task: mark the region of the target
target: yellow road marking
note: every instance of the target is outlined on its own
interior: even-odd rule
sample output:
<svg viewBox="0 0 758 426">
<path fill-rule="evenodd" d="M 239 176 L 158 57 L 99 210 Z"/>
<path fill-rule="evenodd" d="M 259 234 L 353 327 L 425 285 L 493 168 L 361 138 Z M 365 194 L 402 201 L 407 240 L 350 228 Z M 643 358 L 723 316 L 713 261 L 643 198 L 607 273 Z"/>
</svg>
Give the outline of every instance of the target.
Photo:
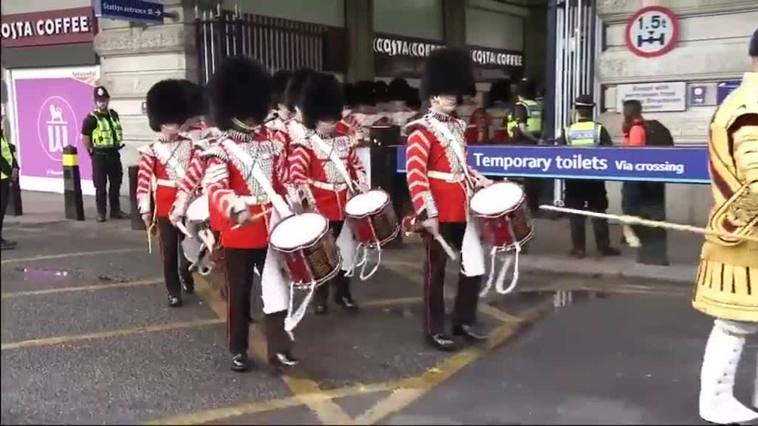
<svg viewBox="0 0 758 426">
<path fill-rule="evenodd" d="M 478 310 L 502 322 L 521 322 L 522 320 L 520 317 L 510 314 L 500 309 L 486 303 L 479 303 Z"/>
<path fill-rule="evenodd" d="M 307 403 L 314 403 L 337 398 L 369 394 L 393 389 L 396 382 L 390 381 L 364 385 L 360 384 L 329 390 L 324 390 L 317 393 L 299 395 L 273 399 L 264 401 L 257 401 L 219 408 L 200 411 L 193 413 L 148 421 L 143 424 L 152 425 L 181 425 L 210 423 L 229 418 L 289 408 L 299 406 Z"/>
<path fill-rule="evenodd" d="M 45 260 L 57 259 L 73 257 L 92 256 L 104 254 L 111 254 L 132 252 L 145 251 L 145 248 L 123 248 L 119 249 L 114 249 L 93 251 L 69 253 L 50 255 L 43 255 L 23 258 L 3 259 L 0 263 L 4 265 L 7 264 Z"/>
<path fill-rule="evenodd" d="M 420 297 L 402 297 L 400 298 L 382 299 L 366 301 L 361 303 L 362 307 L 370 308 L 374 308 L 389 307 L 399 305 L 409 304 L 421 302 L 422 298 Z"/>
<path fill-rule="evenodd" d="M 108 289 L 125 288 L 154 285 L 163 281 L 161 278 L 153 278 L 144 280 L 95 285 L 66 287 L 29 291 L 8 292 L 1 295 L 2 299 L 26 296 L 43 295 L 57 293 L 84 291 L 92 291 Z"/>
<path fill-rule="evenodd" d="M 51 337 L 27 340 L 10 343 L 4 343 L 0 346 L 2 351 L 22 348 L 33 347 L 47 346 L 79 342 L 89 340 L 100 339 L 163 331 L 200 327 L 219 324 L 223 323 L 223 320 L 214 318 L 184 322 L 177 322 L 146 326 L 92 333 L 73 335 Z"/>
<path fill-rule="evenodd" d="M 293 375 L 284 375 L 280 376 L 297 400 L 309 407 L 318 417 L 323 424 L 352 424 L 352 419 L 340 406 L 333 402 L 331 397 L 314 400 L 306 396 L 323 392 L 316 382 L 304 376 L 303 371 L 298 371 L 300 378 Z M 207 278 L 196 275 L 196 282 L 199 290 L 197 294 L 206 301 L 219 318 L 225 321 L 226 317 L 226 306 L 213 286 Z M 249 345 L 256 357 L 265 362 L 269 360 L 265 335 L 258 327 L 254 327 L 249 336 Z"/>
<path fill-rule="evenodd" d="M 396 389 L 388 396 L 377 403 L 354 420 L 355 424 L 366 425 L 379 423 L 391 415 L 406 407 L 465 367 L 483 356 L 512 337 L 526 324 L 535 321 L 549 305 L 544 302 L 526 312 L 521 322 L 507 322 L 492 331 L 485 348 L 471 347 L 452 356 L 419 376 L 406 379 L 399 382 Z"/>
</svg>

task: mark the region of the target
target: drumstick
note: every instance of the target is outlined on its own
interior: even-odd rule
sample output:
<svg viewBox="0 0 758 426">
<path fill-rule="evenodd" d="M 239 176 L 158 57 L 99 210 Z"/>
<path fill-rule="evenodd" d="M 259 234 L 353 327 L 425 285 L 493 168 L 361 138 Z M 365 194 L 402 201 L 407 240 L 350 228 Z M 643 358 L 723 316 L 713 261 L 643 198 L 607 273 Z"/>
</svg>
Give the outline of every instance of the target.
<svg viewBox="0 0 758 426">
<path fill-rule="evenodd" d="M 457 255 L 456 253 L 445 240 L 441 235 L 437 233 L 437 234 L 434 235 L 434 238 L 440 245 L 446 253 L 451 259 L 452 260 L 457 260 Z"/>
<path fill-rule="evenodd" d="M 190 238 L 194 238 L 193 237 L 189 232 L 183 223 L 178 221 L 176 224 L 177 229 L 178 229 L 186 236 Z"/>
<path fill-rule="evenodd" d="M 251 216 L 251 217 L 246 223 L 242 223 L 234 225 L 231 229 L 234 230 L 238 229 L 241 227 L 260 219 L 261 218 L 267 215 L 272 209 L 273 208 L 269 208 L 261 212 Z"/>
</svg>

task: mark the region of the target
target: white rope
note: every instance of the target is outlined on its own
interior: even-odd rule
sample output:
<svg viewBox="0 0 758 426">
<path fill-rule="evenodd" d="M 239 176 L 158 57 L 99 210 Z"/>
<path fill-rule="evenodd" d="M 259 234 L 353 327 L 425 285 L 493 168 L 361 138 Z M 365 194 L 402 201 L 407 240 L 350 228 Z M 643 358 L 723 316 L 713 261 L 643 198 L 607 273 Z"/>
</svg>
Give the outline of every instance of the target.
<svg viewBox="0 0 758 426">
<path fill-rule="evenodd" d="M 539 208 L 547 210 L 580 215 L 618 221 L 624 224 L 631 225 L 639 225 L 649 227 L 669 229 L 679 231 L 697 233 L 703 235 L 717 236 L 725 239 L 742 240 L 758 242 L 758 237 L 747 235 L 741 235 L 722 232 L 704 228 L 661 221 L 650 220 L 639 217 L 627 215 L 617 215 L 574 209 L 559 207 L 548 205 L 541 205 Z"/>
<path fill-rule="evenodd" d="M 521 246 L 519 242 L 515 242 L 515 253 L 513 257 L 508 256 L 505 264 L 502 269 L 496 285 L 497 292 L 500 294 L 508 294 L 512 292 L 515 288 L 517 284 L 519 276 L 519 257 L 521 250 Z M 502 285 L 504 282 L 505 272 L 510 266 L 511 259 L 514 259 L 514 267 L 513 276 L 510 284 L 508 288 L 502 290 Z"/>
<path fill-rule="evenodd" d="M 355 269 L 358 262 L 358 258 L 360 255 L 360 250 L 363 244 L 359 244 L 356 248 L 353 257 L 351 265 L 349 270 L 345 271 L 345 277 L 352 277 L 354 274 Z"/>
<path fill-rule="evenodd" d="M 364 264 L 361 269 L 360 278 L 363 282 L 367 280 L 376 273 L 381 263 L 382 255 L 382 250 L 381 246 L 378 241 L 376 241 L 377 247 L 376 251 L 377 253 L 377 261 L 375 265 L 371 271 L 368 275 L 364 275 L 365 270 L 367 265 L 367 263 Z"/>
<path fill-rule="evenodd" d="M 290 283 L 290 294 L 288 312 L 287 316 L 285 319 L 285 330 L 289 335 L 292 340 L 294 340 L 293 330 L 297 326 L 304 316 L 313 296 L 315 292 L 316 286 L 314 282 L 312 282 L 309 291 L 297 309 L 293 314 L 294 302 L 294 285 Z"/>
<path fill-rule="evenodd" d="M 492 286 L 493 282 L 494 273 L 495 267 L 495 260 L 497 251 L 497 247 L 493 247 L 490 251 L 490 261 L 489 276 L 484 288 L 479 292 L 479 297 L 484 297 L 488 293 Z M 461 267 L 461 271 L 463 274 L 463 270 Z"/>
</svg>

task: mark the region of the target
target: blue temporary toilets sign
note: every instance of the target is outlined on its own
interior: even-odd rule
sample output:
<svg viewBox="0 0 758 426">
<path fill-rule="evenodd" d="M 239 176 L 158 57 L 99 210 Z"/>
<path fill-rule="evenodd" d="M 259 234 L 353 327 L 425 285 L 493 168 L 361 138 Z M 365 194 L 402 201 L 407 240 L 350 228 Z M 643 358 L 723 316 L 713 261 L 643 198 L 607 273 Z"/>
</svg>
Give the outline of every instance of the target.
<svg viewBox="0 0 758 426">
<path fill-rule="evenodd" d="M 708 160 L 707 147 L 642 148 L 623 148 L 619 147 L 595 148 L 577 148 L 557 146 L 534 147 L 501 145 L 499 146 L 470 146 L 468 150 L 468 162 L 483 174 L 490 176 L 508 176 L 525 177 L 593 179 L 629 181 L 652 181 L 674 183 L 709 183 Z M 405 173 L 405 147 L 398 147 L 398 172 Z"/>
</svg>

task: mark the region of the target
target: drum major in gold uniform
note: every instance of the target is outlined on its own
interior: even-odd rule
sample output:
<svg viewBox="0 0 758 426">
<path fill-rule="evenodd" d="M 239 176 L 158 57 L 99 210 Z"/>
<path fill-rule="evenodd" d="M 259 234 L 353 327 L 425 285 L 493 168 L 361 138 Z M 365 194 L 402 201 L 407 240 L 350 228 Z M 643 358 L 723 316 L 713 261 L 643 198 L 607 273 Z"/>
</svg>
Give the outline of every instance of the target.
<svg viewBox="0 0 758 426">
<path fill-rule="evenodd" d="M 758 419 L 758 413 L 746 407 L 734 397 L 733 390 L 738 365 L 747 336 L 758 332 L 758 242 L 742 240 L 739 236 L 758 236 L 758 29 L 751 40 L 752 71 L 745 74 L 741 85 L 725 99 L 716 112 L 710 126 L 709 157 L 713 192 L 715 203 L 708 222 L 708 228 L 722 233 L 735 235 L 735 239 L 708 236 L 703 246 L 693 302 L 694 308 L 716 319 L 706 346 L 701 373 L 701 385 L 699 399 L 699 413 L 702 418 L 713 423 L 726 424 L 754 422 Z M 754 398 L 753 404 L 758 406 L 758 398 Z"/>
</svg>

